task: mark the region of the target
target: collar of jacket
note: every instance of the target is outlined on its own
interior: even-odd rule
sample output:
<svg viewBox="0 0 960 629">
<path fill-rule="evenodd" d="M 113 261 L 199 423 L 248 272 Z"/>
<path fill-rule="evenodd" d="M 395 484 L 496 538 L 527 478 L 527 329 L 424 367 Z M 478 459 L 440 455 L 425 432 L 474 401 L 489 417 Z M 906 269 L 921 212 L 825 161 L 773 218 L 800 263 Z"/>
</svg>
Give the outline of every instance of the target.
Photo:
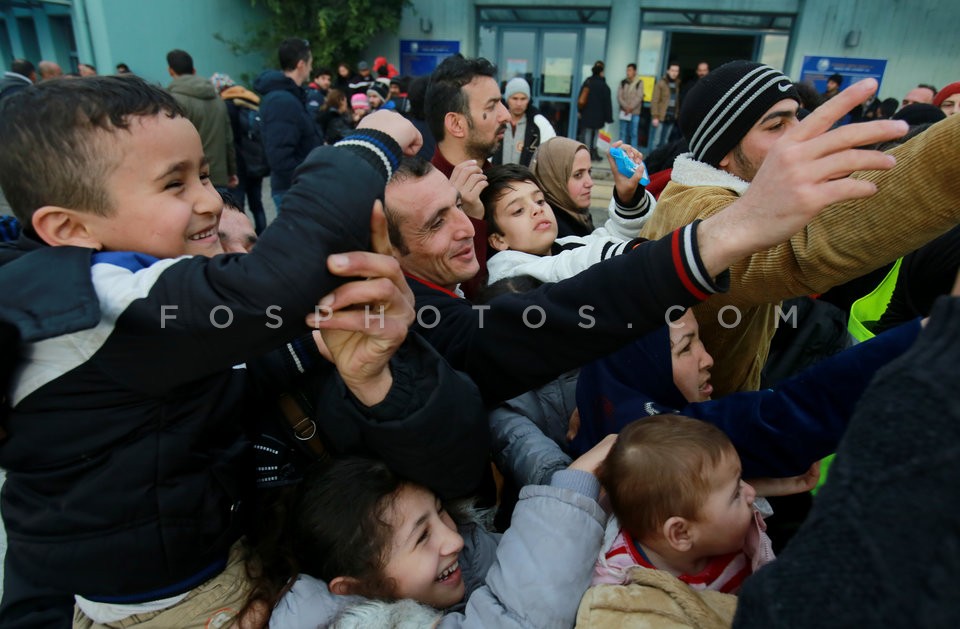
<svg viewBox="0 0 960 629">
<path fill-rule="evenodd" d="M 458 284 L 456 288 L 452 291 L 427 280 L 411 274 L 404 272 L 405 277 L 431 289 L 444 293 L 451 297 L 458 299 L 463 299 L 465 297 Z"/>
<path fill-rule="evenodd" d="M 736 176 L 705 163 L 695 160 L 692 153 L 686 153 L 676 158 L 671 176 L 671 180 L 679 184 L 692 187 L 702 186 L 727 188 L 731 190 L 741 196 L 749 187 L 749 183 Z"/>
<path fill-rule="evenodd" d="M 0 297 L 0 318 L 16 326 L 24 342 L 33 342 L 95 327 L 99 323 L 101 316 L 99 301 L 90 276 L 93 249 L 68 246 L 57 247 L 42 246 L 25 251 L 22 255 L 0 266 L 0 283 L 5 289 Z"/>
</svg>

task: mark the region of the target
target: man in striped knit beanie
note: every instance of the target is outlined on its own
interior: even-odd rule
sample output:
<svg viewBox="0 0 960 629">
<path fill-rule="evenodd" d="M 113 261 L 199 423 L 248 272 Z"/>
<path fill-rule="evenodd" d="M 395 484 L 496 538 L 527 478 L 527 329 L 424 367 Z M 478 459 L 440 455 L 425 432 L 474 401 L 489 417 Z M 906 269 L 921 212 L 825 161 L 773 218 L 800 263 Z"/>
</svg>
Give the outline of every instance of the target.
<svg viewBox="0 0 960 629">
<path fill-rule="evenodd" d="M 960 222 L 960 206 L 955 201 L 960 190 L 960 179 L 951 174 L 950 157 L 960 137 L 960 121 L 944 121 L 892 151 L 898 162 L 891 171 L 854 173 L 854 177 L 871 180 L 880 191 L 872 197 L 838 203 L 828 208 L 787 242 L 752 256 L 731 267 L 731 291 L 695 307 L 702 340 L 716 361 L 712 377 L 716 397 L 740 390 L 757 390 L 773 333 L 790 313 L 776 313 L 782 299 L 822 292 L 872 271 L 931 241 Z M 798 95 L 789 78 L 769 66 L 750 61 L 732 61 L 711 72 L 693 87 L 682 105 L 679 124 L 691 151 L 677 158 L 670 180 L 640 236 L 655 239 L 696 219 L 706 219 L 734 203 L 750 186 L 772 146 L 790 129 L 797 125 Z M 837 158 L 837 165 L 857 159 L 855 150 Z M 822 171 L 823 180 L 838 179 L 838 174 Z M 863 84 L 847 88 L 866 92 Z"/>
</svg>

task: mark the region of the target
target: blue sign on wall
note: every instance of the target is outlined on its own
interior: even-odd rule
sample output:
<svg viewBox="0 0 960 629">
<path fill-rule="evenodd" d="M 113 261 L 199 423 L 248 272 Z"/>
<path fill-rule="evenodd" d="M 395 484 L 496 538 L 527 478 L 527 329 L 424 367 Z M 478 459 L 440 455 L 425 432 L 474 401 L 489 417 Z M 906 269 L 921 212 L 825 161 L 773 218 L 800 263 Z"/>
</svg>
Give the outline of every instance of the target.
<svg viewBox="0 0 960 629">
<path fill-rule="evenodd" d="M 883 59 L 865 59 L 838 57 L 816 56 L 805 56 L 801 71 L 800 81 L 812 83 L 819 93 L 824 93 L 827 88 L 826 83 L 828 77 L 834 74 L 838 74 L 843 77 L 842 89 L 864 78 L 875 78 L 878 83 L 878 94 L 887 61 Z"/>
<path fill-rule="evenodd" d="M 430 74 L 443 59 L 459 52 L 460 46 L 460 41 L 410 40 L 400 40 L 400 73 L 405 76 L 420 76 Z"/>
</svg>

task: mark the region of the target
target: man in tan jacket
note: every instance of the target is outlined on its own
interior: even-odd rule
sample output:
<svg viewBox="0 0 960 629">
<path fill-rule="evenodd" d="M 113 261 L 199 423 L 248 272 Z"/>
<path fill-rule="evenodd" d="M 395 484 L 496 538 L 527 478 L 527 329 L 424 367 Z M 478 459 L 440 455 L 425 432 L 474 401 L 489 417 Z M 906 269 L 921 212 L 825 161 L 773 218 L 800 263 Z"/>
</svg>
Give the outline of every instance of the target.
<svg viewBox="0 0 960 629">
<path fill-rule="evenodd" d="M 680 65 L 671 61 L 668 67 L 667 71 L 655 86 L 651 101 L 651 124 L 653 128 L 652 136 L 649 147 L 651 150 L 669 142 L 671 134 L 679 116 L 680 106 Z"/>
<path fill-rule="evenodd" d="M 642 80 L 637 75 L 637 67 L 634 62 L 627 65 L 626 76 L 620 83 L 617 94 L 619 107 L 620 133 L 620 139 L 626 144 L 637 147 L 639 125 L 644 99 L 644 88 Z"/>
<path fill-rule="evenodd" d="M 731 289 L 694 308 L 704 344 L 717 361 L 712 375 L 716 396 L 757 388 L 776 325 L 790 325 L 789 313 L 777 312 L 782 299 L 821 292 L 867 273 L 910 252 L 960 223 L 960 178 L 956 177 L 953 155 L 960 140 L 960 121 L 947 119 L 892 151 L 898 162 L 893 170 L 852 175 L 873 182 L 879 191 L 870 198 L 842 202 L 828 208 L 786 243 L 753 255 L 731 267 Z M 680 122 L 691 152 L 676 159 L 671 180 L 640 235 L 655 239 L 695 219 L 710 217 L 736 201 L 747 189 L 774 143 L 797 123 L 798 97 L 788 78 L 772 68 L 755 62 L 735 61 L 722 66 L 699 81 L 684 104 Z M 837 177 L 826 170 L 822 175 L 826 181 Z"/>
</svg>

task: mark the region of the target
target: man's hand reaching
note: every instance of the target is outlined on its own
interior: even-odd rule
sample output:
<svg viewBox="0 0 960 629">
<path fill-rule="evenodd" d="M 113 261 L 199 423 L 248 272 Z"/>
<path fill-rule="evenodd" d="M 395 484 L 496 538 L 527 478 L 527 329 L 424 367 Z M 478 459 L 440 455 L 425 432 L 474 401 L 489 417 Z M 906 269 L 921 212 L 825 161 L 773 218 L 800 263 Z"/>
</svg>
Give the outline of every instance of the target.
<svg viewBox="0 0 960 629">
<path fill-rule="evenodd" d="M 329 256 L 327 263 L 329 271 L 338 276 L 363 278 L 343 284 L 321 300 L 316 311 L 306 317 L 307 326 L 318 329 L 322 340 L 317 344 L 322 354 L 335 365 L 342 378 L 353 394 L 365 405 L 371 406 L 383 401 L 393 382 L 388 362 L 405 339 L 410 325 L 414 319 L 413 296 L 395 259 L 382 253 L 357 251 Z M 387 247 L 386 228 L 382 207 L 378 200 L 372 215 L 371 224 L 374 248 L 380 252 Z"/>
<path fill-rule="evenodd" d="M 487 179 L 480 165 L 474 160 L 468 160 L 456 166 L 451 174 L 450 181 L 460 193 L 464 212 L 469 216 L 478 220 L 482 220 L 484 216 L 484 209 L 479 197 L 480 193 L 487 187 Z"/>
</svg>

